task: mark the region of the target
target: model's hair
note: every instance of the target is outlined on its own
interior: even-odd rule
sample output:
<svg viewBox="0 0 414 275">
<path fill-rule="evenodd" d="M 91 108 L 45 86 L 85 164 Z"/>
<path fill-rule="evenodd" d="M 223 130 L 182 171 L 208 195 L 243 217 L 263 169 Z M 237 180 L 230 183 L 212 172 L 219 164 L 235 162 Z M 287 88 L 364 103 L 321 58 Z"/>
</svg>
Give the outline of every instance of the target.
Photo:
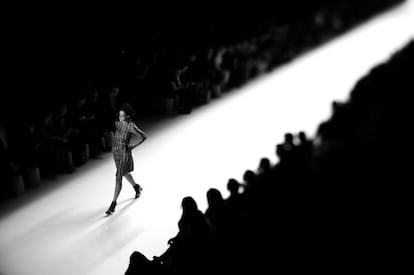
<svg viewBox="0 0 414 275">
<path fill-rule="evenodd" d="M 132 104 L 127 103 L 123 103 L 120 108 L 120 111 L 124 111 L 127 117 L 130 119 L 135 116 L 135 111 L 131 105 Z"/>
</svg>

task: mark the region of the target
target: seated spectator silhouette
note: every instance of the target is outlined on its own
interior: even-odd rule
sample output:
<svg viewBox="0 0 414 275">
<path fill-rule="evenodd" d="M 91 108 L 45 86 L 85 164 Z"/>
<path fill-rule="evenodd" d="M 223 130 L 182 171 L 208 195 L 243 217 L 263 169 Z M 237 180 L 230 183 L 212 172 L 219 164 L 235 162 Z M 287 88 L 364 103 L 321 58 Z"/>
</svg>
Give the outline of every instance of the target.
<svg viewBox="0 0 414 275">
<path fill-rule="evenodd" d="M 299 143 L 303 151 L 302 154 L 308 156 L 306 157 L 310 157 L 310 156 L 312 152 L 312 141 L 308 139 L 305 133 L 306 132 L 300 131 L 298 135 Z"/>
<path fill-rule="evenodd" d="M 177 96 L 178 94 L 178 112 L 181 114 L 187 114 L 191 113 L 192 109 L 191 98 L 191 90 L 192 86 L 191 83 L 184 80 L 184 76 L 187 70 L 188 70 L 188 66 L 184 65 L 186 66 L 180 67 L 182 68 L 175 69 L 173 78 L 172 78 L 170 84 L 171 82 L 172 89 Z"/>
<path fill-rule="evenodd" d="M 43 113 L 40 121 L 39 122 L 39 127 L 41 138 L 39 149 L 41 153 L 40 164 L 40 169 L 41 175 L 47 177 L 52 175 L 56 172 L 58 168 L 56 165 L 56 153 L 58 149 L 58 144 L 64 141 L 58 134 L 58 126 L 53 118 L 53 114 L 52 110 L 45 108 L 47 109 L 42 109 Z"/>
<path fill-rule="evenodd" d="M 243 198 L 245 206 L 245 210 L 248 211 L 248 215 L 255 211 L 258 206 L 256 202 L 258 198 L 259 194 L 260 187 L 258 183 L 258 178 L 256 174 L 251 170 L 246 170 L 244 174 L 243 173 L 244 187 Z"/>
<path fill-rule="evenodd" d="M 57 153 L 64 157 L 67 154 L 71 154 L 71 158 L 72 158 L 79 162 L 79 160 L 82 148 L 82 144 L 80 135 L 81 133 L 79 128 L 76 128 L 77 124 L 73 122 L 74 118 L 68 112 L 66 103 L 60 103 L 57 107 L 54 113 L 53 119 L 55 127 L 55 133 L 56 137 L 55 145 L 58 151 Z"/>
<path fill-rule="evenodd" d="M 244 191 L 245 194 L 253 195 L 257 188 L 257 184 L 258 182 L 257 175 L 251 170 L 246 170 L 244 174 L 243 173 L 244 186 L 245 190 Z"/>
<path fill-rule="evenodd" d="M 232 249 L 239 240 L 237 232 L 241 229 L 238 226 L 238 216 L 232 215 L 219 190 L 212 188 L 208 190 L 207 195 L 208 207 L 205 213 L 209 225 L 214 237 L 214 241 L 215 253 L 211 260 L 223 267 L 228 261 L 232 252 Z"/>
<path fill-rule="evenodd" d="M 177 235 L 169 240 L 168 243 L 171 246 L 159 257 L 154 257 L 154 260 L 159 261 L 171 269 L 172 272 L 192 272 L 197 273 L 207 268 L 207 259 L 210 255 L 211 237 L 211 233 L 208 224 L 204 215 L 199 209 L 195 201 L 192 197 L 185 197 L 182 201 L 182 215 L 178 223 L 179 231 Z"/>
<path fill-rule="evenodd" d="M 7 197 L 10 193 L 10 187 L 13 171 L 17 169 L 17 168 L 12 162 L 11 156 L 7 148 L 6 138 L 4 125 L 0 125 L 0 177 L 1 181 L 0 186 L 0 199 L 3 199 Z"/>
<path fill-rule="evenodd" d="M 287 160 L 287 153 L 284 147 L 284 144 L 277 144 L 275 148 L 276 148 L 275 152 L 278 159 L 277 163 L 271 168 L 270 174 L 271 174 L 270 178 L 271 178 L 273 182 L 274 183 L 269 186 L 272 190 L 278 186 L 279 186 L 284 183 L 289 176 L 289 163 Z"/>
<path fill-rule="evenodd" d="M 100 137 L 98 133 L 98 129 L 95 117 L 95 113 L 93 113 L 93 109 L 89 109 L 88 99 L 86 94 L 82 93 L 79 97 L 76 105 L 74 111 L 76 112 L 79 119 L 79 127 L 81 135 L 82 142 L 89 145 L 89 151 L 91 157 L 97 157 L 97 148 L 99 141 Z M 97 98 L 97 94 L 95 94 L 94 99 L 96 104 Z"/>
<path fill-rule="evenodd" d="M 68 113 L 69 117 L 70 127 L 78 131 L 80 135 L 78 135 L 72 139 L 74 153 L 74 162 L 77 167 L 83 164 L 88 160 L 83 156 L 84 146 L 87 144 L 89 148 L 88 154 L 90 151 L 90 145 L 93 141 L 97 139 L 96 134 L 93 129 L 91 129 L 89 122 L 87 109 L 86 108 L 86 102 L 87 98 L 85 93 L 81 92 L 75 97 L 73 106 Z"/>
<path fill-rule="evenodd" d="M 283 145 L 283 149 L 286 153 L 286 156 L 291 156 L 291 153 L 293 153 L 295 146 L 294 142 L 294 138 L 293 134 L 289 133 L 286 133 L 285 135 L 285 139 Z"/>
<path fill-rule="evenodd" d="M 229 212 L 224 200 L 219 190 L 214 188 L 210 188 L 207 193 L 207 197 L 208 207 L 205 213 L 205 217 L 206 217 L 209 224 L 212 232 L 217 236 L 224 239 L 227 235 L 226 230 L 230 230 L 230 224 L 228 224 L 229 220 Z"/>
<path fill-rule="evenodd" d="M 39 167 L 39 163 L 40 153 L 39 149 L 40 147 L 41 137 L 39 132 L 36 126 L 34 119 L 29 119 L 20 124 L 19 129 L 14 129 L 13 134 L 10 139 L 10 147 L 12 148 L 12 152 L 15 157 L 17 165 L 22 169 L 28 168 Z"/>
<path fill-rule="evenodd" d="M 230 192 L 230 196 L 226 199 L 226 202 L 229 208 L 232 213 L 239 213 L 240 210 L 241 212 L 242 202 L 242 194 L 240 193 L 240 189 L 241 185 L 240 184 L 236 179 L 232 178 L 231 177 L 228 181 L 227 186 L 228 191 Z"/>
<path fill-rule="evenodd" d="M 156 275 L 161 274 L 166 274 L 166 270 L 160 264 L 153 262 L 148 259 L 141 253 L 137 251 L 134 251 L 130 256 L 130 260 L 128 268 L 125 273 L 125 275 L 129 275 L 148 274 L 148 275 L 152 274 Z"/>
<path fill-rule="evenodd" d="M 280 149 L 282 152 L 283 159 L 283 163 L 282 164 L 285 171 L 289 177 L 293 177 L 298 175 L 295 172 L 298 160 L 297 155 L 298 157 L 298 148 L 294 142 L 294 137 L 292 133 L 286 133 L 284 143 L 282 143 L 282 145 Z"/>
<path fill-rule="evenodd" d="M 271 182 L 271 170 L 272 166 L 270 160 L 267 158 L 261 158 L 258 169 L 258 181 L 260 185 L 269 185 Z"/>
<path fill-rule="evenodd" d="M 88 125 L 90 125 L 93 130 L 93 132 L 96 136 L 93 138 L 93 142 L 95 142 L 101 146 L 97 147 L 102 151 L 105 151 L 104 144 L 100 144 L 100 138 L 104 137 L 105 130 L 105 111 L 102 107 L 100 103 L 100 99 L 99 92 L 96 88 L 92 88 L 88 94 L 86 105 L 86 113 L 88 121 Z"/>
<path fill-rule="evenodd" d="M 112 123 L 115 117 L 116 118 L 117 117 L 117 113 L 119 109 L 121 104 L 120 93 L 120 87 L 119 85 L 115 85 L 110 88 L 110 89 L 106 96 L 102 97 L 103 105 L 105 110 L 107 110 L 106 113 L 107 115 L 106 120 L 108 124 Z"/>
<path fill-rule="evenodd" d="M 311 173 L 310 168 L 311 170 L 311 161 L 313 150 L 313 145 L 312 141 L 307 138 L 306 134 L 302 131 L 298 133 L 298 141 L 297 156 L 298 160 L 297 161 L 298 169 L 302 171 L 303 175 L 301 172 L 302 178 L 309 177 Z"/>
</svg>

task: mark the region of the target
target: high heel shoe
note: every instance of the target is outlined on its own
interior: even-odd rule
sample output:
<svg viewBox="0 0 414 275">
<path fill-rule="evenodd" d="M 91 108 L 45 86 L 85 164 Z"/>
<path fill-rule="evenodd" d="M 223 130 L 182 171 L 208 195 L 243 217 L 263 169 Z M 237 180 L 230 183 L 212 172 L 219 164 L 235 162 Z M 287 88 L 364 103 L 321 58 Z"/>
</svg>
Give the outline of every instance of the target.
<svg viewBox="0 0 414 275">
<path fill-rule="evenodd" d="M 113 214 L 111 213 L 115 212 L 116 202 L 113 201 L 108 209 L 105 213 L 108 215 Z"/>
<path fill-rule="evenodd" d="M 137 184 L 137 185 L 134 186 L 135 192 L 136 192 L 135 197 L 135 199 L 139 198 L 141 194 L 142 188 L 141 186 Z"/>
</svg>

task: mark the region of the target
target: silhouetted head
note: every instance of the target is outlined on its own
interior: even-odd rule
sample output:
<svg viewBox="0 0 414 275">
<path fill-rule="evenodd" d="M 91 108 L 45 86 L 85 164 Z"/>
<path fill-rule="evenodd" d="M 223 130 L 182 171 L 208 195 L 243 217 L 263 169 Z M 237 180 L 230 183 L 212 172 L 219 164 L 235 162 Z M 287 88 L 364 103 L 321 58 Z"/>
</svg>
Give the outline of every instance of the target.
<svg viewBox="0 0 414 275">
<path fill-rule="evenodd" d="M 57 111 L 57 115 L 60 116 L 65 116 L 67 112 L 67 107 L 65 103 L 61 103 L 63 104 L 60 104 L 58 109 Z"/>
<path fill-rule="evenodd" d="M 134 251 L 130 256 L 130 261 L 129 266 L 125 274 L 128 275 L 136 274 L 138 271 L 143 273 L 144 274 L 148 274 L 150 273 L 146 273 L 151 271 L 151 261 L 146 258 L 143 254 L 137 251 Z"/>
<path fill-rule="evenodd" d="M 231 194 L 238 194 L 239 192 L 240 185 L 236 179 L 232 178 L 231 177 L 228 181 L 227 186 L 227 188 Z"/>
<path fill-rule="evenodd" d="M 52 110 L 48 109 L 44 109 L 43 112 L 43 118 L 46 124 L 50 123 L 51 122 L 53 117 L 53 113 Z"/>
<path fill-rule="evenodd" d="M 285 136 L 285 144 L 287 144 L 292 145 L 294 140 L 294 137 L 292 133 L 286 133 Z"/>
<path fill-rule="evenodd" d="M 111 89 L 111 95 L 113 96 L 117 96 L 119 93 L 120 87 L 118 85 L 114 85 Z"/>
<path fill-rule="evenodd" d="M 135 111 L 129 103 L 123 103 L 121 107 L 120 106 L 119 117 L 119 121 L 122 122 L 126 121 L 130 121 L 135 114 Z"/>
<path fill-rule="evenodd" d="M 75 103 L 76 107 L 81 107 L 85 105 L 87 97 L 86 96 L 85 92 L 83 91 L 81 91 L 77 96 L 75 100 L 76 100 Z"/>
<path fill-rule="evenodd" d="M 27 130 L 31 133 L 34 133 L 36 129 L 36 124 L 34 120 L 32 119 L 28 119 L 27 123 L 26 121 L 26 126 Z"/>
<path fill-rule="evenodd" d="M 339 111 L 338 110 L 341 106 L 340 102 L 336 101 L 333 101 L 332 104 L 332 108 L 333 112 Z"/>
<path fill-rule="evenodd" d="M 194 54 L 193 54 L 189 56 L 189 61 L 191 62 L 195 62 L 197 58 L 198 57 Z"/>
<path fill-rule="evenodd" d="M 207 55 L 208 59 L 211 59 L 213 57 L 214 53 L 214 48 L 210 47 L 209 49 L 208 47 Z"/>
<path fill-rule="evenodd" d="M 259 171 L 261 172 L 265 172 L 270 170 L 271 166 L 270 160 L 267 158 L 261 158 L 259 165 Z"/>
<path fill-rule="evenodd" d="M 304 144 L 308 142 L 307 136 L 306 136 L 305 132 L 301 131 L 302 132 L 299 132 L 298 136 L 299 142 L 300 144 Z"/>
<path fill-rule="evenodd" d="M 248 184 L 253 184 L 256 178 L 256 177 L 255 173 L 251 170 L 247 170 L 244 174 L 243 176 L 243 180 Z"/>
<path fill-rule="evenodd" d="M 67 104 L 63 102 L 61 103 L 54 108 L 53 113 L 53 115 L 57 116 L 59 116 L 57 117 L 62 116 L 62 117 L 65 116 L 68 111 L 68 109 L 66 105 Z"/>
<path fill-rule="evenodd" d="M 89 95 L 89 98 L 91 102 L 96 102 L 98 100 L 99 94 L 98 90 L 96 89 L 92 89 L 92 90 Z"/>
<path fill-rule="evenodd" d="M 130 256 L 131 261 L 133 261 L 139 264 L 139 263 L 144 264 L 149 263 L 149 260 L 141 253 L 137 251 L 134 251 Z"/>
<path fill-rule="evenodd" d="M 183 210 L 183 213 L 193 213 L 197 211 L 198 209 L 198 207 L 195 201 L 192 197 L 188 196 L 186 197 L 184 197 L 182 201 L 181 206 Z"/>
<path fill-rule="evenodd" d="M 278 144 L 276 147 L 276 155 L 280 158 L 278 159 L 282 159 L 283 158 L 285 154 L 284 155 L 285 151 L 283 145 L 284 144 Z"/>
<path fill-rule="evenodd" d="M 222 205 L 223 201 L 224 201 L 222 196 L 219 190 L 215 189 L 216 188 L 212 188 L 208 190 L 207 195 L 207 199 L 209 207 L 213 206 L 218 206 Z"/>
</svg>

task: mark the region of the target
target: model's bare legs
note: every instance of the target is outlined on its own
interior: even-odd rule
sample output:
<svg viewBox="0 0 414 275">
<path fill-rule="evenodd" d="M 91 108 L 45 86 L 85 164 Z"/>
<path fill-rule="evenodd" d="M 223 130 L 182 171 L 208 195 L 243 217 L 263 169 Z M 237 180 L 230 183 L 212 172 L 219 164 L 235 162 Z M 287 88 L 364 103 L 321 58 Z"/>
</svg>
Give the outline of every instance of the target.
<svg viewBox="0 0 414 275">
<path fill-rule="evenodd" d="M 117 200 L 119 195 L 122 188 L 122 177 L 121 175 L 117 173 L 116 176 L 116 181 L 114 195 L 113 200 L 109 208 L 105 213 L 108 215 L 112 214 L 115 211 L 116 203 Z"/>
<path fill-rule="evenodd" d="M 113 202 L 116 202 L 122 188 L 122 176 L 117 174 L 116 177 L 115 191 L 114 193 Z"/>
<path fill-rule="evenodd" d="M 128 183 L 129 181 L 134 188 L 137 184 L 138 185 L 134 180 L 131 174 L 130 173 L 126 173 L 127 174 L 124 174 L 125 179 L 127 179 Z"/>
<path fill-rule="evenodd" d="M 131 174 L 130 173 L 126 173 L 125 175 L 124 173 L 124 177 L 129 181 L 127 182 L 130 182 L 136 192 L 136 194 L 135 198 L 138 198 L 140 196 L 142 189 L 140 185 L 135 182 Z"/>
</svg>

